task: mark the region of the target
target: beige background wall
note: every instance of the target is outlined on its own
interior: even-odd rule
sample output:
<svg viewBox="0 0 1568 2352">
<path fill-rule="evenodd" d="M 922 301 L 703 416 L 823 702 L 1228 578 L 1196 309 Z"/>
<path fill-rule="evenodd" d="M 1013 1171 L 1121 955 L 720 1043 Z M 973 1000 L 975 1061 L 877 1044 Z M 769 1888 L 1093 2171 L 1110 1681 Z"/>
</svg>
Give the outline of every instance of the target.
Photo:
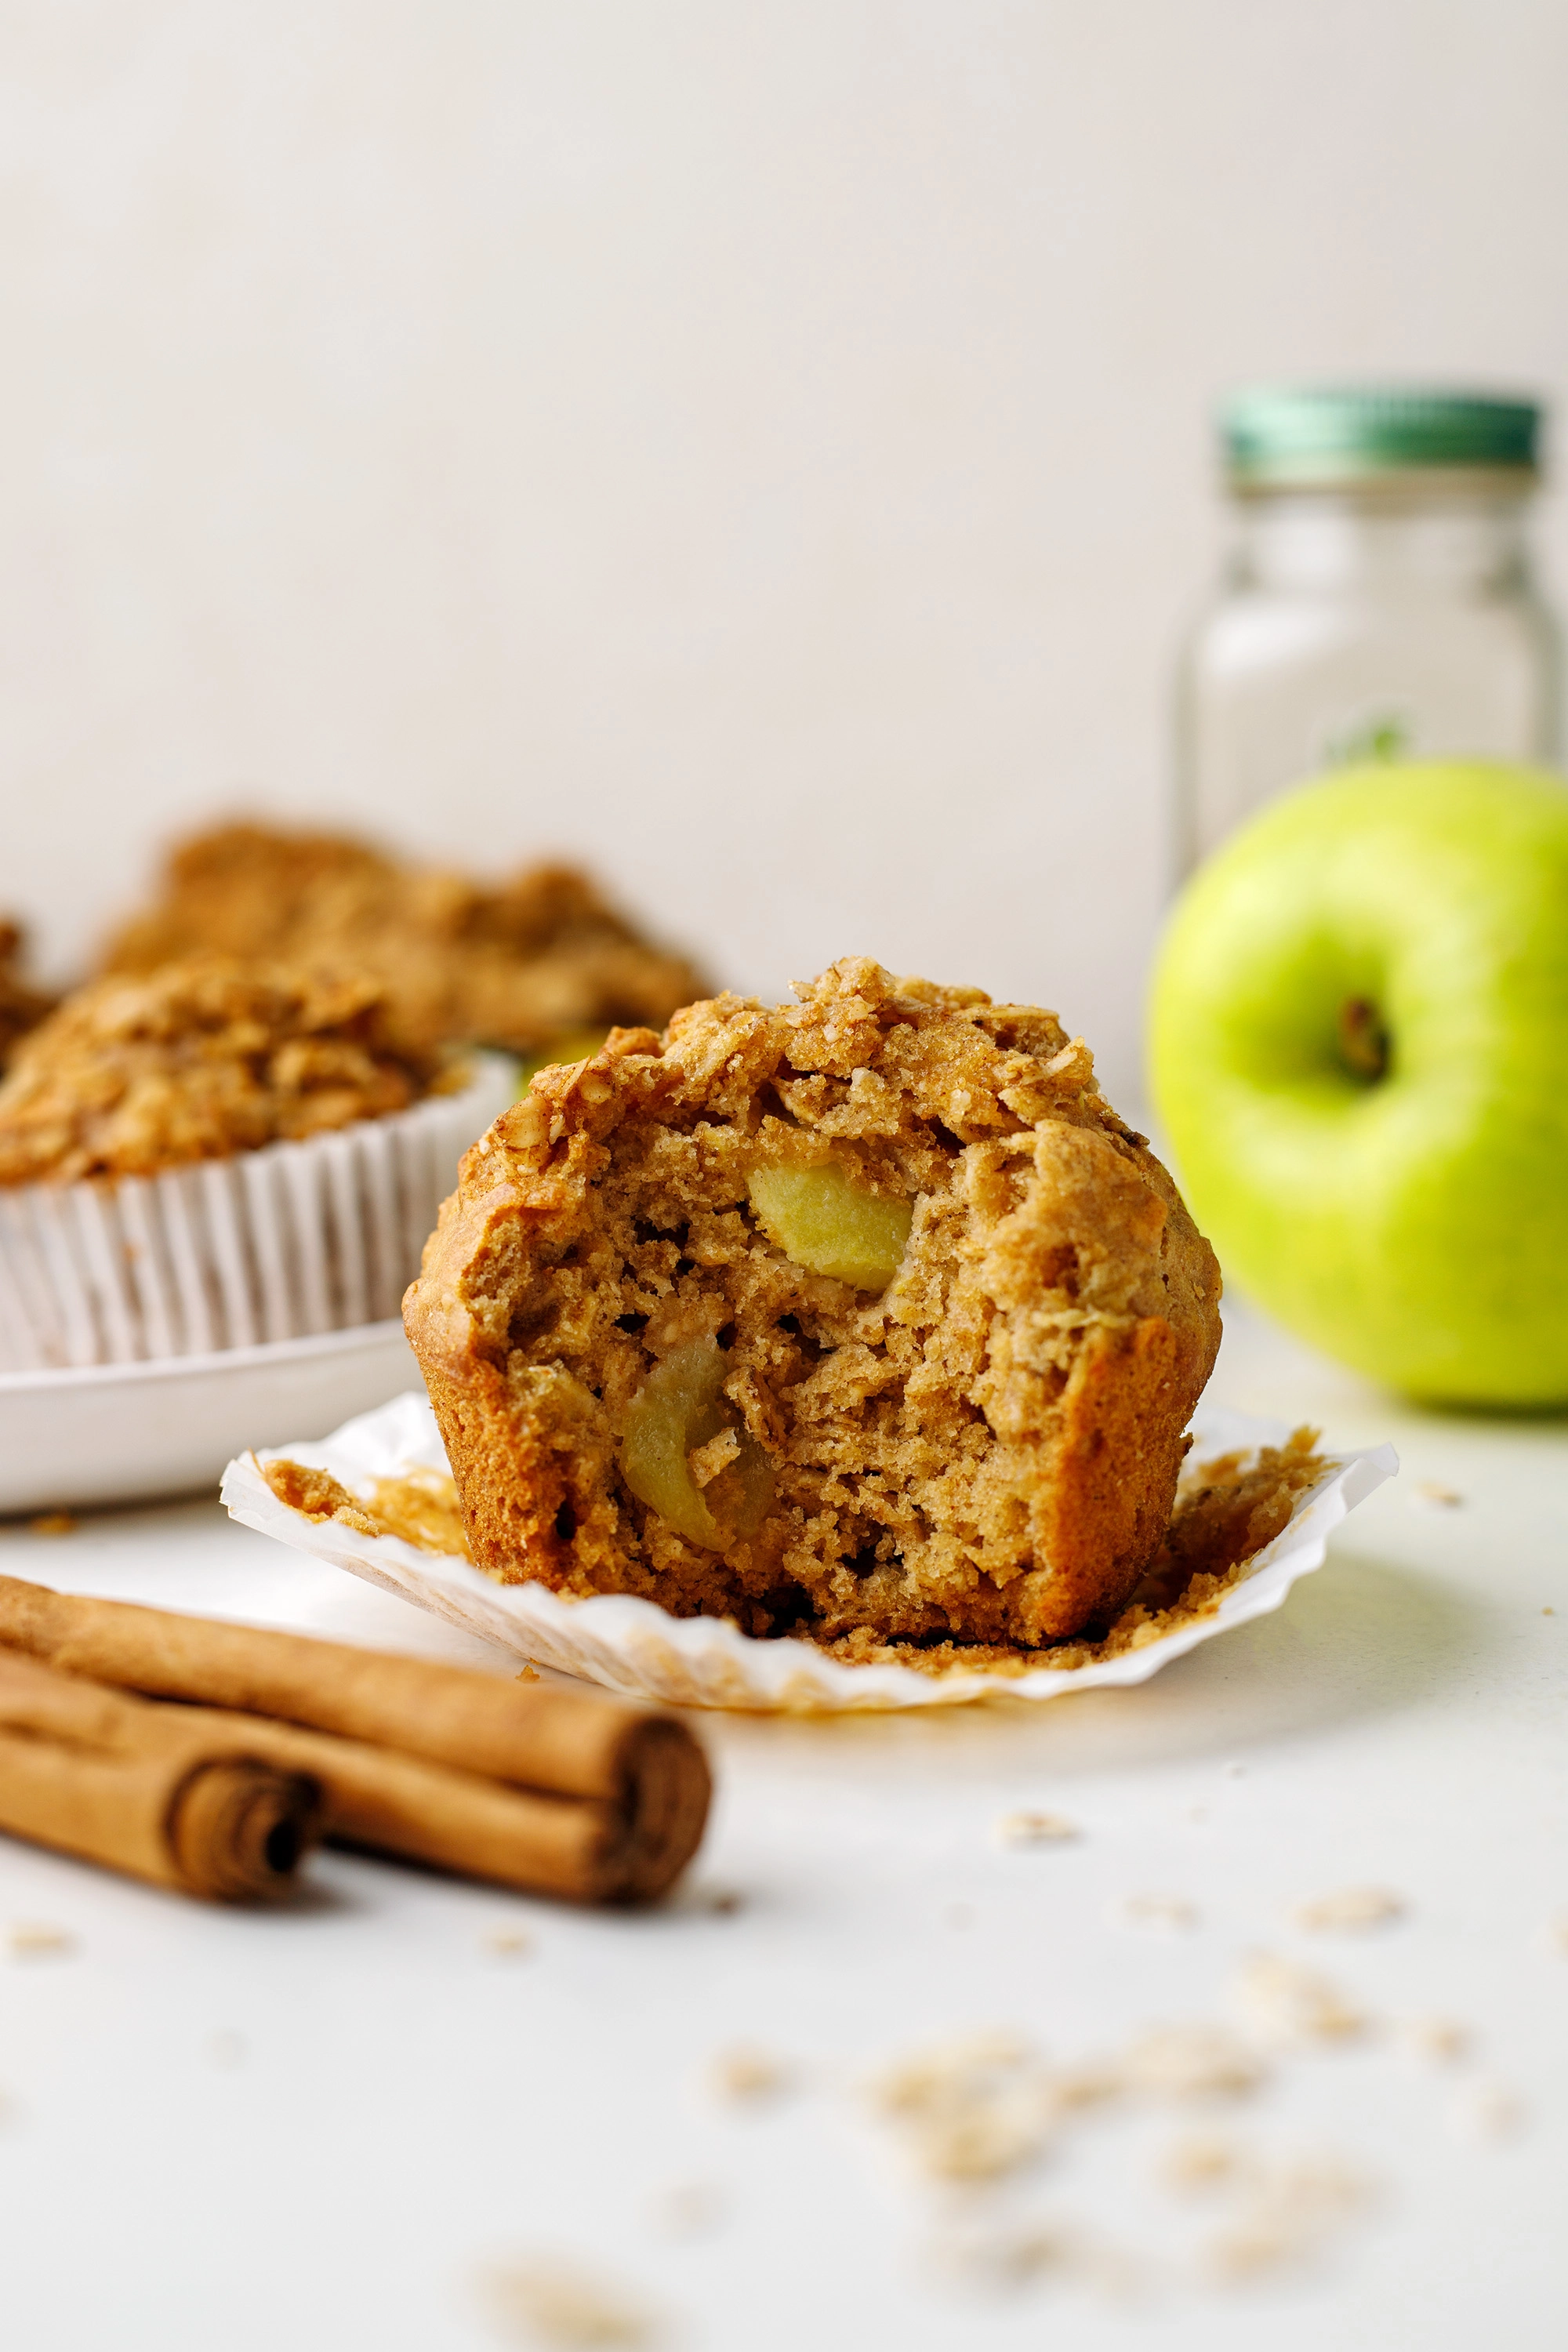
<svg viewBox="0 0 1568 2352">
<path fill-rule="evenodd" d="M 1568 383 L 1568 7 L 1512 0 L 8 0 L 0 8 L 0 902 L 33 910 L 62 967 L 133 887 L 157 837 L 227 803 L 364 823 L 453 858 L 511 861 L 544 845 L 584 853 L 733 982 L 769 992 L 846 950 L 1059 1004 L 1127 1097 L 1136 1086 L 1139 990 L 1163 888 L 1168 667 L 1178 628 L 1215 561 L 1205 409 L 1227 380 L 1299 371 L 1415 370 L 1562 393 Z M 1548 569 L 1563 576 L 1563 517 L 1547 509 Z"/>
</svg>

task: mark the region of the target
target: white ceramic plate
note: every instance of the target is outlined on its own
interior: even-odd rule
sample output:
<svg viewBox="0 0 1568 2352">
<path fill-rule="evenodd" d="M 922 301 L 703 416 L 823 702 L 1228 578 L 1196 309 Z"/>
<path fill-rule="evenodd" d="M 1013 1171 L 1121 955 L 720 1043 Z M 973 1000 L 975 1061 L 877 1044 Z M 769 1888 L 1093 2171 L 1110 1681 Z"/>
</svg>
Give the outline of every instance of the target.
<svg viewBox="0 0 1568 2352">
<path fill-rule="evenodd" d="M 1047 1664 L 1016 1678 L 964 1671 L 934 1677 L 899 1664 L 845 1664 L 801 1640 L 752 1640 L 730 1623 L 706 1617 L 678 1620 L 646 1600 L 620 1594 L 569 1599 L 535 1583 L 500 1585 L 458 1557 L 431 1555 L 393 1537 L 366 1537 L 334 1521 L 314 1522 L 274 1496 L 254 1452 L 230 1464 L 223 1480 L 222 1498 L 237 1520 L 364 1578 L 513 1653 L 636 1696 L 666 1703 L 758 1711 L 825 1712 L 951 1705 L 985 1698 L 1043 1700 L 1087 1686 L 1137 1684 L 1192 1647 L 1280 1605 L 1294 1580 L 1323 1564 L 1329 1535 L 1352 1508 L 1398 1470 L 1394 1449 L 1388 1445 L 1327 1457 L 1321 1476 L 1298 1501 L 1288 1527 L 1253 1559 L 1210 1615 L 1184 1622 L 1142 1646 L 1069 1670 Z M 261 1448 L 329 1471 L 353 1491 L 365 1493 L 373 1480 L 420 1466 L 447 1467 L 428 1399 L 422 1392 L 405 1394 L 318 1441 Z M 1206 1406 L 1192 1423 L 1199 1458 L 1285 1442 L 1286 1425 Z"/>
<path fill-rule="evenodd" d="M 399 1320 L 390 1319 L 340 1331 L 206 1354 L 51 1371 L 0 1374 L 0 1514 L 172 1496 L 216 1486 L 226 1461 L 245 1444 L 279 1444 L 299 1425 L 323 1427 L 363 1411 L 419 1375 Z"/>
</svg>

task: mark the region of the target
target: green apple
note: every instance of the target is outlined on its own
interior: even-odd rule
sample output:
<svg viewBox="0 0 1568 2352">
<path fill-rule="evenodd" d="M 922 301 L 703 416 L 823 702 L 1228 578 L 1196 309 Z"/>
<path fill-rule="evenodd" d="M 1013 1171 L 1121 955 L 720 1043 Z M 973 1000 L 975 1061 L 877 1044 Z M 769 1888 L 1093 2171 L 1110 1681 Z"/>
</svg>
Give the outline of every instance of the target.
<svg viewBox="0 0 1568 2352">
<path fill-rule="evenodd" d="M 1341 772 L 1279 800 L 1230 840 L 1185 888 L 1163 941 L 1153 986 L 1151 1045 L 1152 1090 L 1191 1207 L 1237 1282 L 1286 1326 L 1346 1363 L 1427 1402 L 1533 1407 L 1568 1402 L 1568 790 L 1555 776 L 1500 764 L 1385 765 Z"/>
</svg>

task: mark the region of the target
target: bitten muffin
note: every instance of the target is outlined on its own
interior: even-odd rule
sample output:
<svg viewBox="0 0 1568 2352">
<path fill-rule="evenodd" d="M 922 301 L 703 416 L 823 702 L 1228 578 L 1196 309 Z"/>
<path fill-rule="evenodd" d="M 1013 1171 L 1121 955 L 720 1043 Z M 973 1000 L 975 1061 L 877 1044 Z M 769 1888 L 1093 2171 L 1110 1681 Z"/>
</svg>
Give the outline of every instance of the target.
<svg viewBox="0 0 1568 2352">
<path fill-rule="evenodd" d="M 406 1108 L 446 1079 L 445 1059 L 402 1027 L 384 989 L 363 973 L 323 971 L 212 955 L 167 965 L 150 976 L 103 979 L 75 992 L 18 1045 L 0 1089 L 0 1185 L 73 1182 L 90 1177 L 141 1175 L 316 1134 Z"/>
<path fill-rule="evenodd" d="M 849 960 L 775 1009 L 731 995 L 687 1007 L 663 1034 L 621 1029 L 586 1063 L 545 1071 L 470 1152 L 405 1302 L 405 1321 L 447 1447 L 473 1560 L 503 1582 L 534 1579 L 568 1594 L 638 1593 L 673 1612 L 730 1616 L 749 1633 L 837 1640 L 863 1626 L 895 1640 L 1041 1644 L 1115 1613 L 1157 1551 L 1170 1518 L 1188 1419 L 1218 1348 L 1219 1270 L 1165 1171 L 1098 1093 L 1089 1051 L 1049 1014 Z"/>
<path fill-rule="evenodd" d="M 702 981 L 686 960 L 652 944 L 605 900 L 585 875 L 550 865 L 528 869 L 500 887 L 486 887 L 458 874 L 404 865 L 354 838 L 231 823 L 189 839 L 173 851 L 154 905 L 123 928 L 106 951 L 106 970 L 145 973 L 174 959 L 205 950 L 353 966 L 379 979 L 406 1025 L 428 1043 L 491 1045 L 530 1058 L 587 1034 L 595 1042 L 616 1022 L 659 1023 L 701 991 Z"/>
</svg>

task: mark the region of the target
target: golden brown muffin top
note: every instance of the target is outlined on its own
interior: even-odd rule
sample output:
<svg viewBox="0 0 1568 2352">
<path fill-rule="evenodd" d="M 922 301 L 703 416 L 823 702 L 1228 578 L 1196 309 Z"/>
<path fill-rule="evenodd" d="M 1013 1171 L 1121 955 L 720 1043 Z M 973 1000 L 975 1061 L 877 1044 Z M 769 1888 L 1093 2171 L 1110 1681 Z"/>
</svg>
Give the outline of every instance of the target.
<svg viewBox="0 0 1568 2352">
<path fill-rule="evenodd" d="M 702 979 L 689 962 L 649 943 L 578 871 L 556 865 L 529 868 L 500 887 L 485 887 L 459 874 L 401 864 L 362 840 L 235 822 L 190 838 L 171 854 L 156 902 L 111 940 L 104 961 L 108 971 L 144 972 L 177 957 L 206 950 L 357 966 L 380 977 L 407 1024 L 432 1043 L 486 1044 L 529 1056 L 573 1032 L 602 1032 L 617 1023 L 663 1023 L 679 1006 L 702 992 Z"/>
<path fill-rule="evenodd" d="M 229 1156 L 279 1139 L 295 1139 L 403 1109 L 437 1085 L 445 1074 L 442 1059 L 405 1034 L 384 990 L 365 974 L 208 955 L 165 966 L 147 977 L 109 977 L 79 989 L 22 1042 L 0 1089 L 0 1184 L 68 1182 L 93 1176 L 148 1175 L 179 1164 Z"/>
</svg>

